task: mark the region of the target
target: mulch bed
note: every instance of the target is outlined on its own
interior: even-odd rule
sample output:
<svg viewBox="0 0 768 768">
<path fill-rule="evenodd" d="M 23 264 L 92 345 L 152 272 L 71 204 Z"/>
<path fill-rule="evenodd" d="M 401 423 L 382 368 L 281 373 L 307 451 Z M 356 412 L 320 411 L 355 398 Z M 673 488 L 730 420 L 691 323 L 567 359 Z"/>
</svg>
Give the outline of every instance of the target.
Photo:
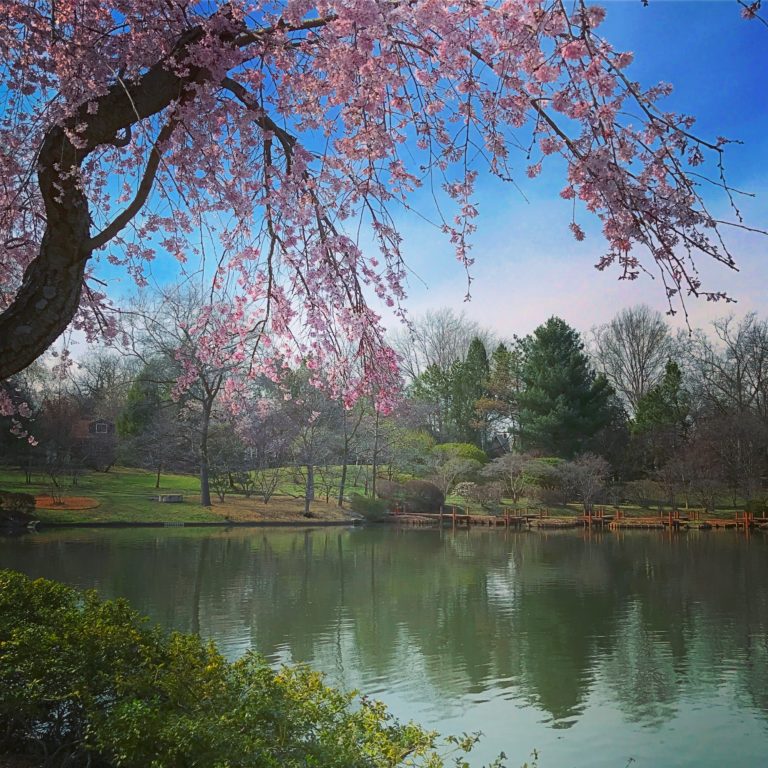
<svg viewBox="0 0 768 768">
<path fill-rule="evenodd" d="M 37 509 L 58 510 L 82 510 L 94 508 L 100 505 L 99 501 L 90 497 L 70 496 L 62 497 L 60 503 L 50 496 L 35 496 L 35 506 Z M 0 768 L 2 768 L 2 764 L 0 762 Z"/>
</svg>

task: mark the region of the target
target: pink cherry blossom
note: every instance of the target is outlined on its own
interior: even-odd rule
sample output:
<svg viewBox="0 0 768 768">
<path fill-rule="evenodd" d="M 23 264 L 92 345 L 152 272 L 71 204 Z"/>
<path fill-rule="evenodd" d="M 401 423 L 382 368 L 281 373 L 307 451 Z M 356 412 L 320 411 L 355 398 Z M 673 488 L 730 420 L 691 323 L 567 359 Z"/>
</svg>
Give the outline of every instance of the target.
<svg viewBox="0 0 768 768">
<path fill-rule="evenodd" d="M 734 265 L 687 170 L 715 160 L 717 183 L 724 140 L 706 141 L 691 133 L 692 119 L 664 110 L 660 102 L 670 91 L 665 83 L 643 89 L 624 74 L 633 56 L 614 49 L 596 33 L 606 11 L 578 1 L 573 9 L 539 0 L 501 0 L 488 4 L 465 0 L 283 0 L 268 5 L 248 0 L 196 4 L 149 0 L 9 0 L 0 4 L 0 180 L 0 379 L 15 374 L 45 350 L 67 326 L 116 342 L 121 330 L 97 265 L 101 260 L 124 270 L 140 286 L 146 285 L 149 263 L 173 264 L 185 274 L 210 274 L 212 303 L 189 331 L 198 346 L 176 388 L 189 386 L 195 365 L 216 363 L 223 354 L 244 375 L 276 375 L 283 365 L 307 364 L 350 404 L 363 393 L 374 394 L 387 409 L 398 364 L 369 301 L 375 296 L 404 318 L 406 270 L 394 213 L 409 206 L 413 192 L 426 184 L 443 189 L 452 209 L 435 211 L 436 225 L 467 270 L 472 266 L 471 240 L 479 213 L 475 198 L 477 174 L 483 171 L 516 182 L 510 129 L 531 133 L 526 175 L 536 176 L 549 155 L 560 155 L 567 168 L 567 185 L 561 194 L 599 219 L 606 244 L 600 269 L 616 264 L 622 277 L 634 275 L 642 257 L 659 269 L 670 297 L 682 291 L 721 298 L 702 289 L 692 260 L 698 255 Z M 370 253 L 360 247 L 359 232 L 371 232 L 377 245 Z M 234 383 L 224 390 L 234 403 L 242 388 Z M 357 377 L 342 374 L 357 365 Z"/>
</svg>

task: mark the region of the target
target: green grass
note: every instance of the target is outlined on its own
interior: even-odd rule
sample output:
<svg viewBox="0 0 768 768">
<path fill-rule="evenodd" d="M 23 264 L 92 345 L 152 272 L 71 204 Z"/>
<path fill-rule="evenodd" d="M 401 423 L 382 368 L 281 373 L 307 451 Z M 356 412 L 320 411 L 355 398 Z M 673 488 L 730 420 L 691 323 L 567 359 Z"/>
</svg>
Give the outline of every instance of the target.
<svg viewBox="0 0 768 768">
<path fill-rule="evenodd" d="M 87 472 L 78 477 L 76 486 L 65 476 L 59 479 L 63 496 L 81 496 L 93 498 L 100 502 L 98 507 L 84 510 L 38 510 L 37 515 L 43 522 L 171 522 L 182 520 L 191 522 L 220 520 L 222 516 L 199 505 L 199 482 L 196 477 L 187 475 L 161 475 L 161 489 L 155 490 L 155 474 L 146 471 L 126 468 L 114 468 L 108 472 Z M 25 485 L 23 473 L 7 469 L 0 469 L 0 487 L 4 490 L 41 495 L 50 494 L 51 481 L 42 474 L 33 474 L 31 485 Z M 151 496 L 160 493 L 182 493 L 186 500 L 179 504 L 162 504 L 150 500 Z"/>
<path fill-rule="evenodd" d="M 82 510 L 38 509 L 36 514 L 43 523 L 145 522 L 219 522 L 229 519 L 237 521 L 302 519 L 304 487 L 294 482 L 294 472 L 290 469 L 282 470 L 282 480 L 275 495 L 267 506 L 256 495 L 249 500 L 237 493 L 229 493 L 221 503 L 212 489 L 213 508 L 206 508 L 199 505 L 200 485 L 197 475 L 162 474 L 159 488 L 155 488 L 156 475 L 152 472 L 139 469 L 116 467 L 107 472 L 87 471 L 77 477 L 76 485 L 67 474 L 60 477 L 61 495 L 65 497 L 80 496 L 98 500 L 98 507 Z M 23 472 L 0 467 L 0 490 L 28 493 L 34 495 L 50 495 L 52 481 L 43 473 L 33 473 L 31 484 L 27 485 Z M 339 490 L 332 488 L 327 505 L 324 501 L 325 490 L 317 477 L 316 482 L 315 501 L 310 509 L 324 519 L 337 519 L 346 515 L 334 505 Z M 154 502 L 151 497 L 168 493 L 183 494 L 184 502 L 167 504 Z M 363 492 L 364 488 L 353 484 L 354 472 L 349 471 L 347 493 Z"/>
<path fill-rule="evenodd" d="M 78 477 L 76 486 L 67 475 L 60 478 L 63 496 L 85 496 L 99 501 L 99 507 L 83 510 L 37 510 L 41 521 L 51 523 L 82 522 L 210 522 L 221 521 L 228 517 L 233 520 L 297 519 L 302 509 L 303 486 L 295 482 L 298 478 L 292 468 L 283 469 L 280 486 L 274 499 L 267 507 L 257 497 L 247 500 L 237 494 L 228 495 L 222 504 L 214 497 L 213 508 L 204 508 L 199 503 L 199 479 L 195 475 L 162 474 L 160 489 L 155 489 L 155 474 L 144 470 L 118 467 L 106 472 L 86 472 Z M 31 485 L 26 485 L 23 472 L 0 467 L 0 489 L 42 495 L 50 494 L 51 482 L 44 473 L 34 473 Z M 314 509 L 323 517 L 338 517 L 334 502 L 338 492 L 336 488 L 331 491 L 328 505 L 324 503 L 325 492 L 318 473 Z M 647 507 L 620 505 L 621 513 L 628 517 L 650 517 L 658 515 L 658 504 Z M 567 517 L 581 514 L 581 505 L 575 503 L 562 506 L 547 506 L 551 517 Z M 475 514 L 490 513 L 478 505 L 468 503 L 458 496 L 449 496 L 446 500 L 446 509 L 455 504 Z M 184 495 L 184 503 L 162 504 L 150 499 L 160 493 L 176 493 Z M 736 509 L 732 502 L 718 507 L 715 513 L 706 517 L 732 518 Z M 364 492 L 364 485 L 354 485 L 355 468 L 351 466 L 348 477 L 347 495 Z M 524 500 L 516 507 L 533 511 L 543 506 L 536 502 Z M 515 509 L 509 500 L 504 499 L 499 513 L 503 514 L 504 508 Z M 336 480 L 340 475 L 340 468 L 330 468 Z M 613 505 L 605 505 L 606 512 L 613 512 Z M 359 478 L 362 483 L 364 473 L 360 472 Z"/>
</svg>

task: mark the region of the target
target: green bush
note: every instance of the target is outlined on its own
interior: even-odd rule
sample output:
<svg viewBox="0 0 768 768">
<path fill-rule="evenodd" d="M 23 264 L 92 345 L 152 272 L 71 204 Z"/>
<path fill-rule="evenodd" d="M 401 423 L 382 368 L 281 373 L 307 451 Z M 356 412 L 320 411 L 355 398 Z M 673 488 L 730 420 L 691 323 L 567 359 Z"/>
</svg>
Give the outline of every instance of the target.
<svg viewBox="0 0 768 768">
<path fill-rule="evenodd" d="M 765 514 L 768 507 L 768 502 L 764 499 L 750 499 L 745 502 L 744 507 L 745 511 L 754 515 L 761 516 Z"/>
<path fill-rule="evenodd" d="M 294 768 L 391 768 L 402 765 L 442 766 L 442 760 L 435 750 L 436 736 L 415 725 L 395 722 L 380 703 L 343 694 L 325 685 L 320 675 L 302 667 L 274 670 L 252 652 L 231 664 L 212 646 L 189 634 L 166 634 L 148 624 L 122 600 L 102 602 L 93 591 L 84 593 L 47 580 L 32 581 L 16 572 L 0 571 L 0 751 L 37 752 L 49 766 L 113 766 L 123 768 Z"/>
<path fill-rule="evenodd" d="M 352 511 L 361 515 L 367 520 L 372 521 L 379 521 L 388 517 L 390 510 L 390 503 L 384 499 L 377 499 L 359 494 L 353 494 L 350 499 L 350 507 Z"/>
<path fill-rule="evenodd" d="M 29 494 L 0 491 L 0 513 L 8 514 L 7 513 L 23 515 L 32 515 L 35 511 L 35 497 Z"/>
<path fill-rule="evenodd" d="M 433 450 L 459 458 L 478 462 L 484 465 L 489 461 L 488 457 L 485 451 L 473 444 L 469 443 L 443 443 L 434 447 Z"/>
</svg>

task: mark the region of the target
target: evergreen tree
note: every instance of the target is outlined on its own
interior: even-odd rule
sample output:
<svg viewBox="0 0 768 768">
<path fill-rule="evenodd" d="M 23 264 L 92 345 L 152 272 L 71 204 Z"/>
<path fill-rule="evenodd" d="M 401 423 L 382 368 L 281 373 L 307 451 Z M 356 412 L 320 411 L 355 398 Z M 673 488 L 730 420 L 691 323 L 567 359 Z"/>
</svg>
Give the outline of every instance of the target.
<svg viewBox="0 0 768 768">
<path fill-rule="evenodd" d="M 689 396 L 683 385 L 683 376 L 678 364 L 671 359 L 667 362 L 662 382 L 649 390 L 638 402 L 632 432 L 639 447 L 643 462 L 648 468 L 659 469 L 684 443 L 687 436 L 691 408 Z"/>
<path fill-rule="evenodd" d="M 450 414 L 455 436 L 459 441 L 472 443 L 483 449 L 487 433 L 485 420 L 478 417 L 476 405 L 485 393 L 490 370 L 486 348 L 478 336 L 471 341 L 465 360 L 454 364 L 451 373 L 451 399 Z"/>
<path fill-rule="evenodd" d="M 157 415 L 167 394 L 168 386 L 165 382 L 169 374 L 162 370 L 163 364 L 159 361 L 151 361 L 145 365 L 142 371 L 129 388 L 124 409 L 117 421 L 118 433 L 123 436 L 135 437 L 144 431 L 153 421 Z"/>
<path fill-rule="evenodd" d="M 450 410 L 452 401 L 452 378 L 451 371 L 444 371 L 435 364 L 430 364 L 414 381 L 410 389 L 410 394 L 413 399 L 421 402 L 429 407 L 428 425 L 431 432 L 436 439 L 445 441 L 451 437 L 449 433 Z"/>
<path fill-rule="evenodd" d="M 488 381 L 482 396 L 475 404 L 475 410 L 478 421 L 485 424 L 487 435 L 485 450 L 506 450 L 509 446 L 509 441 L 517 412 L 517 399 L 520 389 L 520 353 L 518 348 L 511 350 L 504 343 L 500 343 L 492 353 Z"/>
<path fill-rule="evenodd" d="M 637 409 L 633 426 L 633 432 L 640 434 L 658 428 L 673 429 L 683 434 L 687 428 L 687 423 L 690 409 L 689 398 L 682 385 L 682 373 L 677 363 L 672 360 L 668 360 L 663 378 L 660 384 L 653 388 L 638 401 Z"/>
<path fill-rule="evenodd" d="M 610 401 L 613 391 L 603 375 L 596 376 L 590 366 L 579 334 L 560 318 L 552 317 L 521 343 L 524 356 L 521 372 L 523 389 L 519 396 L 519 437 L 522 450 L 539 450 L 549 455 L 569 458 L 589 447 L 591 441 L 611 420 Z"/>
</svg>

